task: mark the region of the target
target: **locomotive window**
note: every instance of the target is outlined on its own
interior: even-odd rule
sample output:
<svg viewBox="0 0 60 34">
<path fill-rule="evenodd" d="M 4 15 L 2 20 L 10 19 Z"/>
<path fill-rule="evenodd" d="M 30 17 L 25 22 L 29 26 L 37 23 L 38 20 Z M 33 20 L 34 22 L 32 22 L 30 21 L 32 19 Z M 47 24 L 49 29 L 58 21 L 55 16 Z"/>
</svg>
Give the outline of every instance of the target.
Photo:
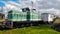
<svg viewBox="0 0 60 34">
<path fill-rule="evenodd" d="M 14 15 L 15 17 L 15 14 Z"/>
<path fill-rule="evenodd" d="M 12 14 L 9 14 L 8 17 L 10 20 L 12 18 Z"/>
</svg>

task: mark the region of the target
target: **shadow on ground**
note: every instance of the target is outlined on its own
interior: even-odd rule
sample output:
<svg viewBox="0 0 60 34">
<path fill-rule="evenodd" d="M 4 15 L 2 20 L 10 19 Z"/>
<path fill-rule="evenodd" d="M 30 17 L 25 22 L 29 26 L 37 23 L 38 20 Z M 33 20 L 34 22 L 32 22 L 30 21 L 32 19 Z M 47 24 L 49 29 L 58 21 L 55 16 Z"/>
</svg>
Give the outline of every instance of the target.
<svg viewBox="0 0 60 34">
<path fill-rule="evenodd" d="M 57 25 L 52 25 L 51 28 L 59 32 L 60 32 L 60 24 L 55 24 Z"/>
</svg>

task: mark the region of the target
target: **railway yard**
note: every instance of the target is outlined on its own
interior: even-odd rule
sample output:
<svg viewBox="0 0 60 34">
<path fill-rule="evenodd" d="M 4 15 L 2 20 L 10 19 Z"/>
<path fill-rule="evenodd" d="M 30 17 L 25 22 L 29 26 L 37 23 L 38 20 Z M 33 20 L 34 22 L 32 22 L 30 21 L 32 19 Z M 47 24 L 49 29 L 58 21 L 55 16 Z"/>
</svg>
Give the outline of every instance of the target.
<svg viewBox="0 0 60 34">
<path fill-rule="evenodd" d="M 59 30 L 60 26 L 60 19 L 56 19 L 58 18 L 56 16 L 52 14 L 46 13 L 39 14 L 35 12 L 30 12 L 30 9 L 29 8 L 25 8 L 21 11 L 15 10 L 11 10 L 8 12 L 7 19 L 4 17 L 7 17 L 3 14 L 0 14 L 0 33 L 2 34 L 59 34 L 60 32 L 59 33 L 60 28 Z M 4 33 L 2 33 L 2 32 L 3 32 Z"/>
<path fill-rule="evenodd" d="M 59 4 L 60 6 L 59 2 L 60 4 L 59 0 L 1 0 L 0 3 L 0 34 L 60 34 L 60 9 Z"/>
</svg>

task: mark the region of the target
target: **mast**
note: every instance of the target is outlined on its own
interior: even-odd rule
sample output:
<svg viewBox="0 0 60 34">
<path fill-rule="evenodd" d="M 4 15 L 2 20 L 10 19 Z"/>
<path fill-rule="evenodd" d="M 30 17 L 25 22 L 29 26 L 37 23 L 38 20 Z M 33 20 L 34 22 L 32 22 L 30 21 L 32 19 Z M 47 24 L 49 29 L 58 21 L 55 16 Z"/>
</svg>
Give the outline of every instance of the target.
<svg viewBox="0 0 60 34">
<path fill-rule="evenodd" d="M 33 1 L 31 1 L 32 6 L 31 11 L 32 13 L 33 11 Z M 32 21 L 33 19 L 33 12 L 32 14 Z"/>
</svg>

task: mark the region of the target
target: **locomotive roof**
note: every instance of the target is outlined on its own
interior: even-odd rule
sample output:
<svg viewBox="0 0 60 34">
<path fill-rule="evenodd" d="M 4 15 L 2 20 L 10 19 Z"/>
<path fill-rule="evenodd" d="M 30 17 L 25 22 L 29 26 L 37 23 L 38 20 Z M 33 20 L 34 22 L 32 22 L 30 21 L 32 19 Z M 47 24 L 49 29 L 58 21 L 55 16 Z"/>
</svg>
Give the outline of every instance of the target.
<svg viewBox="0 0 60 34">
<path fill-rule="evenodd" d="M 21 11 L 15 10 L 11 10 L 7 13 L 17 12 L 16 13 Z"/>
<path fill-rule="evenodd" d="M 27 12 L 23 12 L 18 10 L 11 10 L 7 13 L 25 13 Z M 32 13 L 38 14 L 39 13 L 33 12 L 29 12 Z"/>
</svg>

